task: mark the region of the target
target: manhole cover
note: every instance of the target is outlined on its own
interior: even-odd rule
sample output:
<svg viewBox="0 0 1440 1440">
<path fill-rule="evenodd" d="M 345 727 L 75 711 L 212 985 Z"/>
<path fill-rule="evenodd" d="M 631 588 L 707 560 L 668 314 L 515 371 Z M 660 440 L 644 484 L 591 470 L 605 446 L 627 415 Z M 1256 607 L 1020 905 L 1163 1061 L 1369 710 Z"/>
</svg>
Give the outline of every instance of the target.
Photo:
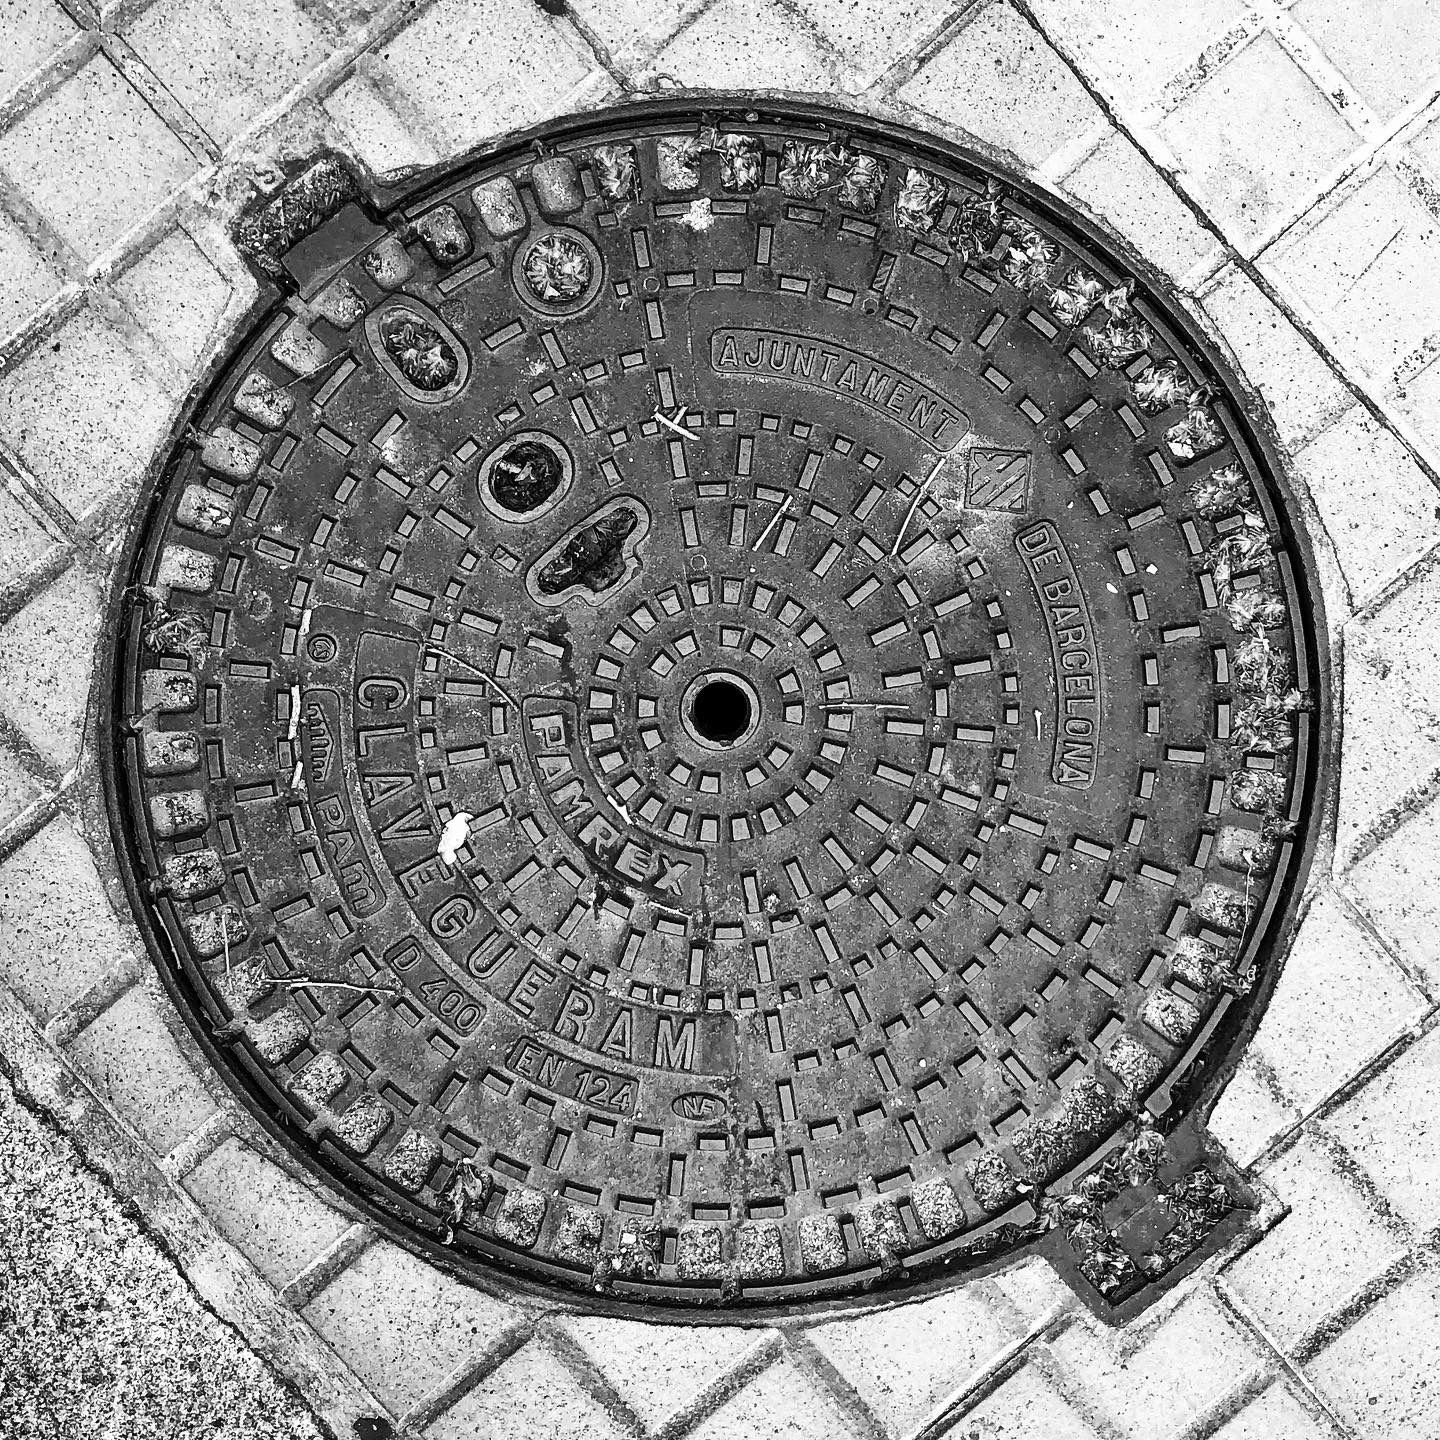
<svg viewBox="0 0 1440 1440">
<path fill-rule="evenodd" d="M 976 1260 L 1053 1228 L 1072 1180 L 1147 1113 L 1167 1127 L 1192 1098 L 1180 1079 L 1235 1036 L 1302 857 L 1318 692 L 1301 561 L 1263 455 L 1201 345 L 1083 226 L 951 149 L 818 111 L 704 117 L 655 107 L 570 127 L 452 174 L 378 223 L 345 197 L 324 163 L 254 221 L 250 234 L 297 241 L 278 262 L 285 294 L 228 363 L 177 445 L 137 539 L 116 666 L 116 806 L 161 965 L 221 1065 L 296 1146 L 417 1239 L 630 1299 L 788 1300 Z M 1178 1257 L 1096 1200 L 1085 1275 L 1112 1296 Z"/>
</svg>

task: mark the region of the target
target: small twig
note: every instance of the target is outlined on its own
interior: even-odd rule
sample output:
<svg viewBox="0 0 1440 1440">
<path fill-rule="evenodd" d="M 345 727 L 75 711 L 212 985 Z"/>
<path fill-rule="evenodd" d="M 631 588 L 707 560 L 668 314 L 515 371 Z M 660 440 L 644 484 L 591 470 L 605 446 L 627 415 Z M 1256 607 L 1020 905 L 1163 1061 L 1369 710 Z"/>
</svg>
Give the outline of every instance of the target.
<svg viewBox="0 0 1440 1440">
<path fill-rule="evenodd" d="M 442 647 L 433 643 L 428 643 L 426 648 L 474 674 L 490 685 L 507 703 L 518 710 L 520 706 L 519 702 L 508 692 L 492 674 Z"/>
<path fill-rule="evenodd" d="M 793 491 L 786 496 L 757 539 L 754 544 L 754 549 L 758 551 L 772 530 L 791 505 L 794 498 Z"/>
<path fill-rule="evenodd" d="M 339 361 L 349 356 L 350 352 L 348 348 L 339 352 L 333 357 L 311 371 L 296 376 L 294 380 L 278 388 L 282 392 L 287 390 L 299 383 L 316 378 L 333 366 Z"/>
<path fill-rule="evenodd" d="M 683 438 L 699 440 L 697 435 L 677 423 L 686 412 L 686 406 L 682 403 L 678 408 L 674 417 L 668 417 L 664 415 L 662 410 L 657 406 L 653 416 L 655 420 Z"/>
<path fill-rule="evenodd" d="M 273 984 L 288 990 L 311 988 L 335 988 L 352 992 L 395 995 L 402 993 L 398 987 L 360 984 L 356 983 L 316 979 L 307 976 L 281 978 L 267 977 Z"/>
<path fill-rule="evenodd" d="M 904 520 L 898 532 L 891 551 L 892 556 L 898 554 L 901 545 L 921 501 L 947 459 L 947 455 L 941 455 L 937 459 L 930 472 L 919 486 Z"/>
</svg>

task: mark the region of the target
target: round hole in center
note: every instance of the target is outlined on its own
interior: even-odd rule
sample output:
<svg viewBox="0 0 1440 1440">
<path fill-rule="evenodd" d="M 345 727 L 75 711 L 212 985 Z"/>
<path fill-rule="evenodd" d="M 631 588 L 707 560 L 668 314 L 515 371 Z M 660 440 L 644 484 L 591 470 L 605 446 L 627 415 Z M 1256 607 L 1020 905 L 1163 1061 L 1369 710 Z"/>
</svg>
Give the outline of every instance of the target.
<svg viewBox="0 0 1440 1440">
<path fill-rule="evenodd" d="M 715 744 L 730 744 L 740 737 L 749 725 L 751 717 L 751 701 L 739 686 L 725 679 L 714 679 L 706 683 L 695 692 L 692 702 L 691 719 L 698 733 Z"/>
</svg>

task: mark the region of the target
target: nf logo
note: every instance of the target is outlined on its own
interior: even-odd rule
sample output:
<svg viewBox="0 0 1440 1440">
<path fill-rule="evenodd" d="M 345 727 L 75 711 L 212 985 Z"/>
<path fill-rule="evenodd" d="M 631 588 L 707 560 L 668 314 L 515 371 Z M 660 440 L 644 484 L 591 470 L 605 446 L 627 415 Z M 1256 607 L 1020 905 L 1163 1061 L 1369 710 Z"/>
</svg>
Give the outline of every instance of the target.
<svg viewBox="0 0 1440 1440">
<path fill-rule="evenodd" d="M 1023 514 L 1028 508 L 1030 473 L 1029 452 L 976 447 L 969 452 L 966 497 L 966 506 Z"/>
</svg>

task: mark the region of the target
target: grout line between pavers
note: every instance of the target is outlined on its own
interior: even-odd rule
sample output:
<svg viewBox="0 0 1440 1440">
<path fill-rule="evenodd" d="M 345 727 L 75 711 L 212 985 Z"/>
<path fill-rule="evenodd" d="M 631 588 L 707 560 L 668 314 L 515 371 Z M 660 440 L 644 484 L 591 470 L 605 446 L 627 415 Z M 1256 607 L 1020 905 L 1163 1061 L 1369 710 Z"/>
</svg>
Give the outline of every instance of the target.
<svg viewBox="0 0 1440 1440">
<path fill-rule="evenodd" d="M 1217 238 L 1234 265 L 1241 270 L 1302 336 L 1346 389 L 1350 391 L 1379 424 L 1391 432 L 1431 482 L 1440 488 L 1440 470 L 1359 381 L 1353 379 L 1332 348 L 1324 343 L 1310 324 L 1249 257 L 1242 255 L 1226 237 L 1205 208 L 1180 181 L 1175 171 L 1157 161 L 1153 139 L 1120 114 L 1115 105 L 1107 98 L 1069 51 L 1040 24 L 1030 0 L 1008 0 L 1054 51 L 1093 102 L 1124 137 L 1135 145 L 1204 230 Z"/>
<path fill-rule="evenodd" d="M 121 35 L 105 33 L 101 39 L 101 48 L 109 61 L 161 121 L 202 164 L 214 164 L 221 156 L 221 146 L 140 55 Z"/>
<path fill-rule="evenodd" d="M 11 854 L 35 835 L 59 813 L 58 797 L 54 793 L 41 796 L 24 808 L 0 829 L 0 865 Z"/>
<path fill-rule="evenodd" d="M 374 1230 L 367 1224 L 357 1222 L 351 1224 L 337 1239 L 304 1267 L 279 1290 L 279 1301 L 292 1310 L 299 1311 L 312 1301 L 371 1246 L 376 1238 Z"/>
<path fill-rule="evenodd" d="M 1301 1393 L 1312 1409 L 1317 1411 L 1329 1422 L 1339 1440 L 1359 1440 L 1355 1432 L 1343 1419 L 1295 1361 L 1282 1348 L 1251 1309 L 1222 1280 L 1216 1282 L 1214 1290 L 1218 1303 L 1238 1321 L 1270 1357 L 1277 1367 Z"/>
<path fill-rule="evenodd" d="M 1331 104 L 1335 110 L 1363 139 L 1384 123 L 1343 72 L 1327 55 L 1320 44 L 1294 17 L 1293 12 L 1278 0 L 1248 0 L 1251 10 L 1261 17 L 1267 31 L 1291 60 Z"/>
<path fill-rule="evenodd" d="M 55 51 L 24 77 L 7 93 L 0 95 L 0 133 L 10 129 L 89 63 L 100 50 L 99 38 L 93 31 L 82 29 L 73 34 Z"/>
<path fill-rule="evenodd" d="M 1361 904 L 1350 892 L 1342 877 L 1332 887 L 1334 896 L 1351 920 L 1400 971 L 1419 994 L 1427 1011 L 1440 1004 L 1440 997 L 1435 994 L 1431 977 L 1414 965 L 1400 947 L 1389 938 Z"/>
<path fill-rule="evenodd" d="M 646 1436 L 649 1432 L 643 1420 L 579 1343 L 558 1322 L 562 1314 L 550 1314 L 531 1326 L 532 1333 L 575 1383 L 609 1414 L 611 1418 L 629 1430 L 635 1436 Z"/>
<path fill-rule="evenodd" d="M 1081 1418 L 1082 1422 L 1102 1440 L 1133 1440 L 1133 1436 L 1123 1430 L 1098 1395 L 1083 1383 L 1082 1377 L 1072 1372 L 1061 1363 L 1047 1344 L 1034 1344 L 1027 1351 L 1025 1363 L 1035 1369 L 1049 1387 Z M 1056 1338 L 1071 1327 L 1085 1324 L 1084 1317 L 1073 1310 L 1049 1339 Z"/>
<path fill-rule="evenodd" d="M 1371 372 L 1365 362 L 1356 357 L 1353 366 L 1338 357 L 1345 343 L 1333 334 L 1324 320 L 1315 314 L 1304 300 L 1297 296 L 1287 296 L 1280 287 L 1265 279 L 1272 301 L 1301 333 L 1311 340 L 1311 344 L 1378 423 L 1395 437 L 1432 484 L 1440 489 L 1440 442 L 1421 435 L 1404 411 L 1388 409 L 1383 399 L 1372 397 L 1369 387 L 1373 385 L 1377 396 L 1385 396 L 1388 387 L 1382 374 Z M 1255 274 L 1264 278 L 1264 271 L 1256 267 Z"/>
<path fill-rule="evenodd" d="M 64 282 L 83 283 L 87 273 L 87 263 L 84 258 L 27 197 L 13 178 L 0 169 L 0 211 L 19 231 L 35 252 L 43 258 Z M 4 349 L 0 349 L 0 370 L 3 370 Z"/>
<path fill-rule="evenodd" d="M 1344 1141 L 1324 1124 L 1310 1128 L 1304 1138 L 1334 1167 L 1371 1213 L 1370 1217 L 1391 1242 L 1405 1251 L 1415 1250 L 1423 1241 L 1423 1236 L 1412 1223 L 1401 1214 Z"/>
<path fill-rule="evenodd" d="M 650 47 L 646 56 L 644 68 L 648 70 L 651 64 L 669 45 L 692 29 L 699 20 L 720 2 L 720 0 L 701 0 L 701 3 L 695 5 L 682 14 L 678 22 L 665 38 Z"/>
<path fill-rule="evenodd" d="M 751 1348 L 742 1354 L 732 1368 L 703 1387 L 700 1391 L 665 1420 L 654 1433 L 652 1440 L 681 1440 L 718 1412 L 731 1399 L 757 1380 L 784 1356 L 785 1344 L 780 1331 L 772 1330 L 762 1334 Z"/>
<path fill-rule="evenodd" d="M 960 1420 L 996 1393 L 1025 1366 L 1028 1350 L 1021 1352 L 1008 1351 L 976 1380 L 968 1382 L 964 1390 L 935 1407 L 917 1429 L 911 1431 L 908 1440 L 941 1440 L 946 1433 L 955 1434 Z"/>
<path fill-rule="evenodd" d="M 534 1322 L 526 1317 L 513 1321 L 490 1339 L 476 1356 L 468 1358 L 404 1414 L 399 1421 L 401 1427 L 418 1433 L 425 1430 L 530 1341 L 535 1332 Z"/>
<path fill-rule="evenodd" d="M 55 0 L 56 4 L 69 16 L 76 25 L 89 30 L 96 30 L 100 28 L 102 20 L 101 7 L 92 0 Z"/>
<path fill-rule="evenodd" d="M 1072 1306 L 1062 1299 L 1008 1345 L 965 1379 L 955 1391 L 935 1405 L 914 1432 L 915 1440 L 937 1440 L 948 1432 L 951 1426 L 1020 1368 L 1033 1345 L 1052 1331 L 1062 1327 L 1071 1314 Z"/>
<path fill-rule="evenodd" d="M 235 1134 L 232 1116 L 223 1108 L 216 1111 L 160 1159 L 161 1170 L 172 1180 L 179 1182 L 192 1173 L 230 1138 Z"/>
<path fill-rule="evenodd" d="M 1349 873 L 1367 860 L 1389 840 L 1440 796 L 1440 768 L 1436 768 L 1392 802 L 1364 828 L 1345 853 L 1345 864 L 1338 878 L 1340 886 L 1348 885 Z M 1400 948 L 1387 938 L 1384 952 L 1400 955 Z M 1378 935 L 1384 935 L 1372 919 L 1369 924 L 1377 930 Z M 1352 898 L 1352 902 L 1359 910 L 1359 901 Z M 1401 966 L 1408 974 L 1408 965 Z"/>
<path fill-rule="evenodd" d="M 908 49 L 882 69 L 867 88 L 867 94 L 883 100 L 890 100 L 993 3 L 993 0 L 962 0 L 959 4 L 913 43 Z"/>
<path fill-rule="evenodd" d="M 45 529 L 53 542 L 64 544 L 74 540 L 78 526 L 68 509 L 49 492 L 29 470 L 21 458 L 0 438 L 0 482 L 22 508 L 30 512 L 30 517 Z"/>
<path fill-rule="evenodd" d="M 100 977 L 79 997 L 48 1020 L 42 1031 L 47 1042 L 59 1049 L 65 1049 L 84 1031 L 140 982 L 142 971 L 141 964 L 130 955 L 122 955 L 116 962 L 106 962 Z"/>
<path fill-rule="evenodd" d="M 1071 141 L 1052 152 L 1032 173 L 1044 185 L 1057 189 L 1099 151 L 1107 141 L 1117 134 L 1110 120 L 1102 118 L 1077 134 Z"/>
<path fill-rule="evenodd" d="M 1351 154 L 1339 169 L 1312 191 L 1308 200 L 1293 208 L 1286 217 L 1273 223 L 1255 246 L 1255 258 L 1276 245 L 1306 216 L 1344 189 L 1352 179 L 1366 178 L 1384 165 L 1393 163 L 1389 152 L 1409 142 L 1413 134 L 1428 122 L 1440 96 L 1440 86 L 1433 86 L 1387 121 L 1376 121 L 1376 135 Z"/>
<path fill-rule="evenodd" d="M 1314 1360 L 1323 1350 L 1356 1324 L 1379 1303 L 1423 1270 L 1435 1270 L 1436 1262 L 1432 1241 L 1414 1246 L 1366 1278 L 1326 1315 L 1295 1341 L 1291 1348 L 1296 1364 L 1302 1366 Z"/>
<path fill-rule="evenodd" d="M 552 30 L 563 35 L 573 48 L 585 59 L 605 73 L 622 92 L 631 93 L 636 87 L 632 75 L 616 62 L 610 51 L 598 34 L 573 11 L 567 7 L 560 16 L 551 16 L 545 12 L 550 19 Z"/>
<path fill-rule="evenodd" d="M 823 1353 L 804 1329 L 786 1329 L 781 1331 L 784 1354 L 828 1394 L 851 1425 L 853 1431 L 868 1440 L 888 1440 L 888 1430 L 871 1409 L 858 1390 Z"/>
<path fill-rule="evenodd" d="M 1201 88 L 1217 71 L 1264 32 L 1264 22 L 1254 10 L 1248 9 L 1224 29 L 1215 34 L 1180 70 L 1168 77 L 1144 105 L 1137 107 L 1132 117 L 1136 127 L 1151 133 Z"/>
<path fill-rule="evenodd" d="M 1277 1372 L 1272 1357 L 1267 1356 L 1239 1376 L 1227 1390 L 1207 1403 L 1168 1436 L 1166 1440 L 1208 1440 L 1233 1419 L 1252 1401 L 1260 1396 L 1274 1382 Z"/>
<path fill-rule="evenodd" d="M 1343 1084 L 1301 1114 L 1270 1140 L 1244 1168 L 1251 1171 L 1264 1168 L 1293 1147 L 1305 1127 L 1324 1122 L 1412 1048 L 1427 1038 L 1440 1024 L 1440 1010 L 1432 1010 L 1404 1033 L 1396 1037 Z"/>
</svg>

